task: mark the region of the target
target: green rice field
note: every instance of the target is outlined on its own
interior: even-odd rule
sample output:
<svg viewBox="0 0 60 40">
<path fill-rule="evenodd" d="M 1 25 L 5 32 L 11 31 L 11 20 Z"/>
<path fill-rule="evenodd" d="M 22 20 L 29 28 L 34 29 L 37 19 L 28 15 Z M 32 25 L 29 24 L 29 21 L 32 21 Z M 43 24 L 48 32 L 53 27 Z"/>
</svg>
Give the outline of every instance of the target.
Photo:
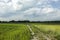
<svg viewBox="0 0 60 40">
<path fill-rule="evenodd" d="M 31 39 L 36 40 L 34 39 L 41 40 L 60 40 L 60 25 L 54 24 L 56 25 L 52 24 L 48 24 L 34 23 L 18 23 L 20 24 L 14 23 L 1 23 L 0 26 L 0 40 L 33 40 Z M 34 33 L 34 35 L 31 35 L 31 31 L 29 29 L 27 25 L 29 25 L 31 29 Z M 33 38 L 36 37 L 38 38 Z"/>
</svg>

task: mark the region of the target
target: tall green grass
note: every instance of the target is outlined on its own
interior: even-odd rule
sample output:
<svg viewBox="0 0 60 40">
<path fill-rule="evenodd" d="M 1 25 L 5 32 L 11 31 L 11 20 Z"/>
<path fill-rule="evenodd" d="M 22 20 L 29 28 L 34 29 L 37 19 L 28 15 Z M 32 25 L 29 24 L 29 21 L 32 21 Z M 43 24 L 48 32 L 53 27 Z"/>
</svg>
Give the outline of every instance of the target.
<svg viewBox="0 0 60 40">
<path fill-rule="evenodd" d="M 26 25 L 22 24 L 0 24 L 0 40 L 30 40 L 30 36 L 31 38 L 30 34 L 31 36 L 30 32 Z"/>
</svg>

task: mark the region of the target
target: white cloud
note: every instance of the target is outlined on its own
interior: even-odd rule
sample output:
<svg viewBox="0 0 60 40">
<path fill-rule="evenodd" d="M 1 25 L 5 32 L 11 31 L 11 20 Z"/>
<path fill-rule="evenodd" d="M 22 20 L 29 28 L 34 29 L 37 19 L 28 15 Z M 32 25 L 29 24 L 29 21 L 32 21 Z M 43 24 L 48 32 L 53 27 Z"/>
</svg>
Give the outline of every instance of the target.
<svg viewBox="0 0 60 40">
<path fill-rule="evenodd" d="M 54 12 L 54 8 L 53 8 L 45 7 L 47 8 L 43 8 L 42 11 L 44 13 L 49 13 Z"/>
<path fill-rule="evenodd" d="M 51 0 L 57 2 L 60 0 Z"/>
<path fill-rule="evenodd" d="M 60 9 L 55 8 L 50 4 L 48 4 L 52 2 L 50 1 L 58 2 L 60 0 L 0 0 L 0 20 L 25 20 L 23 19 L 27 20 L 25 19 L 32 20 L 41 20 L 39 21 L 44 20 L 52 20 L 57 18 L 60 17 L 59 13 L 60 13 L 59 10 L 60 12 Z M 9 18 L 7 14 L 11 14 L 9 16 Z M 7 17 L 4 17 L 5 14 Z M 13 15 L 12 16 L 12 14 L 13 14 Z"/>
<path fill-rule="evenodd" d="M 30 9 L 23 12 L 27 15 L 31 15 L 35 13 L 35 14 L 39 14 L 41 10 L 40 8 L 30 8 Z"/>
</svg>

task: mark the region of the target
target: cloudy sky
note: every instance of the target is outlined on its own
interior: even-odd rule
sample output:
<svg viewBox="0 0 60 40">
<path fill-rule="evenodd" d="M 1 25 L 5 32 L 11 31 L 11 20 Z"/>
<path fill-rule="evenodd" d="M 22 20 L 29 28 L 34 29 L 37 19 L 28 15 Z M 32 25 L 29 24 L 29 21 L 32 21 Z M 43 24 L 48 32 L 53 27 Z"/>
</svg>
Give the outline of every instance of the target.
<svg viewBox="0 0 60 40">
<path fill-rule="evenodd" d="M 53 20 L 51 21 L 56 20 L 60 20 L 60 0 L 0 0 L 0 20 L 3 21 L 16 20 L 24 20 L 37 21 L 50 21 Z"/>
</svg>

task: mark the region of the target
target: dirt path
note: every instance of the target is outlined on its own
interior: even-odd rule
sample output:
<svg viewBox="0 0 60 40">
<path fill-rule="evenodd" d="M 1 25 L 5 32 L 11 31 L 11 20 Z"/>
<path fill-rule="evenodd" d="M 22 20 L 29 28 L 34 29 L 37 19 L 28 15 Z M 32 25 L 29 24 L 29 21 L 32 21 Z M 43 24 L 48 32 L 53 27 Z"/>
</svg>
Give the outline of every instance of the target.
<svg viewBox="0 0 60 40">
<path fill-rule="evenodd" d="M 26 26 L 29 28 L 29 29 L 31 33 L 31 35 L 34 37 L 30 40 L 39 40 L 37 39 L 38 37 L 33 35 L 35 35 L 35 34 L 29 25 Z"/>
<path fill-rule="evenodd" d="M 29 29 L 31 33 L 31 35 L 34 35 L 34 33 L 30 26 L 28 24 L 27 26 Z"/>
</svg>

